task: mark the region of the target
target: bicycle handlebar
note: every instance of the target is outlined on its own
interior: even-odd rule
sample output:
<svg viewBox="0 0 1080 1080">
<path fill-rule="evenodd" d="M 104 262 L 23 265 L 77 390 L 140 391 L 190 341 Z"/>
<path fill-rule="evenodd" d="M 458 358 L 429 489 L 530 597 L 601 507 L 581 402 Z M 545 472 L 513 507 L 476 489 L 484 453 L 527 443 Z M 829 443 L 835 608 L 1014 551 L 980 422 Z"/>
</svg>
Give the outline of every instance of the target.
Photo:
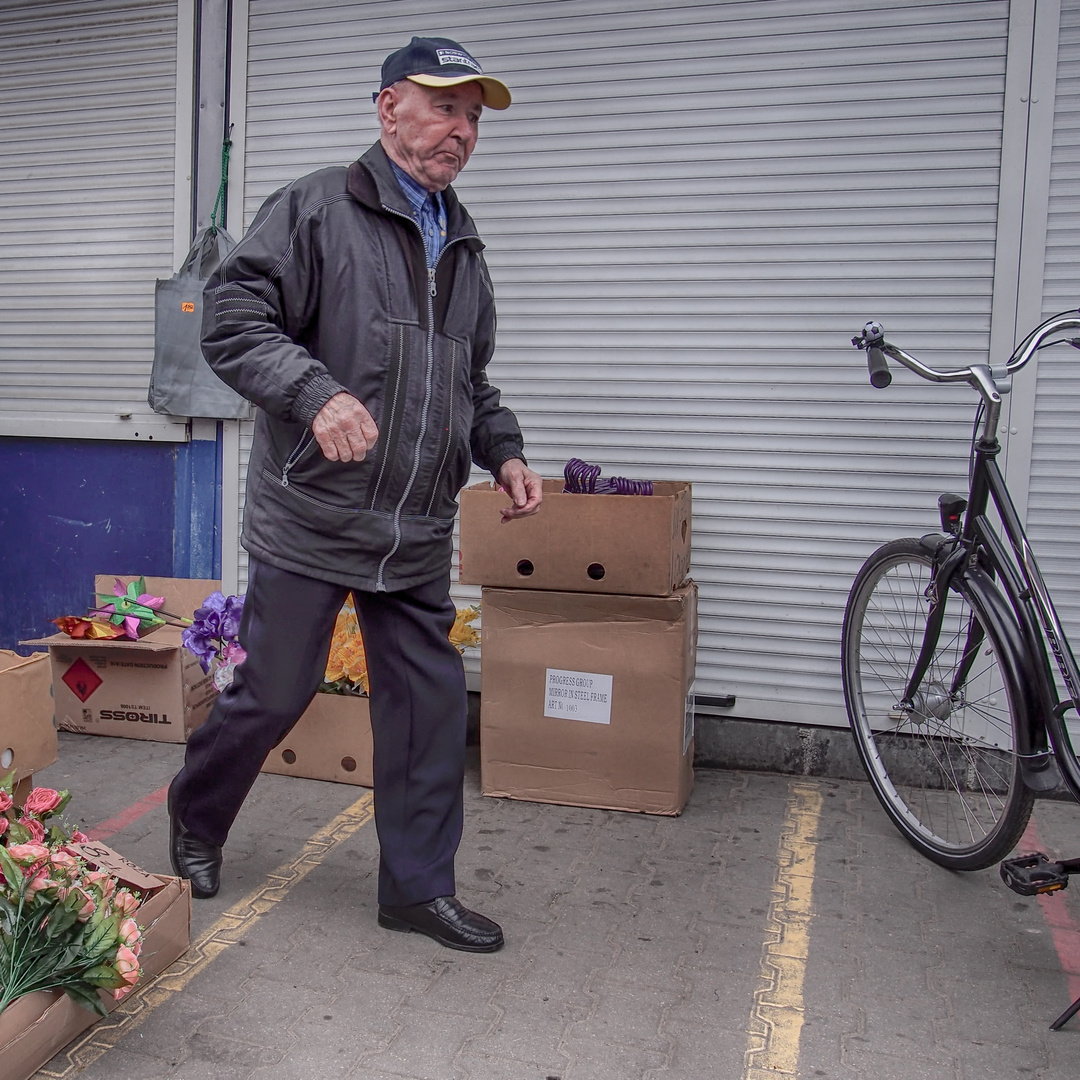
<svg viewBox="0 0 1080 1080">
<path fill-rule="evenodd" d="M 874 345 L 867 348 L 867 359 L 870 383 L 876 388 L 881 389 L 888 387 L 892 380 L 892 375 L 888 368 L 885 354 L 879 346 Z"/>
<path fill-rule="evenodd" d="M 985 365 L 973 365 L 965 368 L 940 371 L 932 368 L 898 347 L 884 340 L 882 325 L 877 322 L 867 322 L 862 334 L 851 339 L 853 345 L 866 351 L 871 385 L 880 390 L 890 385 L 892 379 L 885 356 L 891 357 L 925 379 L 937 382 L 951 382 L 964 381 L 979 388 L 985 386 L 988 375 L 992 384 L 995 379 L 1004 379 L 1021 369 L 1048 338 L 1057 333 L 1072 329 L 1080 329 L 1080 311 L 1060 313 L 1043 322 L 1018 346 L 1003 369 L 992 369 Z"/>
</svg>

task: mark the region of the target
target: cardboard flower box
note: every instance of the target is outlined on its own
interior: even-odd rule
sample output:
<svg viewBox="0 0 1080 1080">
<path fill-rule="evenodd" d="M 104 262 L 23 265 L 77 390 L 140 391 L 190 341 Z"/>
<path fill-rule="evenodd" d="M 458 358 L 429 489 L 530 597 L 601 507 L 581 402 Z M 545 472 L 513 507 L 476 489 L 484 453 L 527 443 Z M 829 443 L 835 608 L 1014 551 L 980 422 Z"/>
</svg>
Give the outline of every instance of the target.
<svg viewBox="0 0 1080 1080">
<path fill-rule="evenodd" d="M 197 659 L 181 643 L 181 627 L 163 625 L 138 641 L 125 638 L 98 640 L 75 639 L 61 633 L 20 643 L 49 648 L 56 725 L 60 730 L 179 743 L 185 742 L 190 732 L 205 720 L 216 696 L 211 676 L 203 672 Z M 147 577 L 145 586 L 153 594 L 165 597 L 164 610 L 188 618 L 220 584 L 213 580 L 157 578 Z M 97 575 L 94 592 L 103 594 L 111 592 L 117 576 Z M 131 576 L 119 576 L 125 585 Z"/>
<path fill-rule="evenodd" d="M 58 751 L 53 705 L 50 693 L 51 682 L 48 658 L 43 654 L 22 657 L 8 650 L 0 650 L 0 776 L 15 770 L 17 782 L 25 782 L 34 773 L 56 762 Z"/>
<path fill-rule="evenodd" d="M 262 768 L 263 772 L 305 778 L 339 782 L 369 787 L 373 786 L 372 763 L 372 739 L 368 699 L 360 696 L 319 693 L 286 738 L 272 750 Z"/>
<path fill-rule="evenodd" d="M 190 939 L 191 887 L 186 880 L 146 873 L 104 845 L 92 843 L 82 846 L 88 862 L 117 874 L 123 883 L 145 891 L 145 897 L 134 917 L 144 930 L 140 963 L 142 974 L 135 990 L 164 970 L 187 950 Z M 34 992 L 15 1001 L 0 1014 L 0 1077 L 4 1080 L 27 1080 L 69 1043 L 98 1020 L 97 1016 L 74 1002 L 61 990 Z M 111 1011 L 120 1005 L 108 992 L 101 993 L 106 1009 Z"/>
<path fill-rule="evenodd" d="M 691 547 L 691 485 L 684 482 L 656 482 L 653 495 L 564 494 L 562 480 L 544 480 L 542 505 L 536 514 L 504 526 L 499 510 L 511 504 L 508 496 L 492 482 L 467 487 L 460 496 L 460 582 L 495 587 L 611 594 L 668 596 L 689 574 Z"/>
</svg>

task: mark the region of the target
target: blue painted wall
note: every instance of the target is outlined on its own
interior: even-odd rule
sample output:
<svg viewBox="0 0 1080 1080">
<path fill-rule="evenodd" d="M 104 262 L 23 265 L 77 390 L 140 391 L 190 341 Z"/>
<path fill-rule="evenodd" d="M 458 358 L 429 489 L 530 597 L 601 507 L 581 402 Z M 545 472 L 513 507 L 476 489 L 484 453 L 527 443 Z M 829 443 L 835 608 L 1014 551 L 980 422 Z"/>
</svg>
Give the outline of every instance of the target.
<svg viewBox="0 0 1080 1080">
<path fill-rule="evenodd" d="M 0 438 L 0 647 L 28 653 L 17 641 L 56 632 L 51 619 L 64 614 L 83 614 L 92 599 L 94 574 L 107 573 L 210 578 L 220 577 L 220 508 L 221 434 L 216 441 L 198 441 L 180 444 Z"/>
</svg>

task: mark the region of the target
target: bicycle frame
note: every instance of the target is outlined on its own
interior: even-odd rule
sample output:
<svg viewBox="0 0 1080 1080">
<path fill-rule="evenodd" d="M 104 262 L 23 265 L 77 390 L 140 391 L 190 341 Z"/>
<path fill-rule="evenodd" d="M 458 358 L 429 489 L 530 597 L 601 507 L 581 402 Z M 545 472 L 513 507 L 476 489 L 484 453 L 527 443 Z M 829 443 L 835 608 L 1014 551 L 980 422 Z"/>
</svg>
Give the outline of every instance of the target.
<svg viewBox="0 0 1080 1080">
<path fill-rule="evenodd" d="M 1032 717 L 1033 753 L 1046 752 L 1044 730 L 1050 729 L 1055 746 L 1069 747 L 1064 738 L 1064 715 L 1070 708 L 1080 714 L 1080 671 L 1027 537 L 996 462 L 977 447 L 971 502 L 962 539 L 973 545 L 976 552 L 982 547 L 989 552 L 991 565 L 998 571 L 1001 587 L 1008 599 L 1027 647 L 1023 659 L 1029 669 L 1026 673 L 1038 697 L 1039 715 Z M 1056 755 L 1063 779 L 1080 801 L 1080 771 L 1074 753 L 1066 752 Z M 1012 560 L 985 514 L 988 496 L 997 511 L 1012 552 Z M 1068 696 L 1059 701 L 1047 646 L 1054 657 Z M 1060 734 L 1054 724 L 1062 725 Z"/>
<path fill-rule="evenodd" d="M 922 647 L 900 706 L 910 708 L 937 644 L 950 588 L 957 574 L 974 577 L 982 570 L 1006 598 L 1022 642 L 1015 658 L 1020 690 L 1028 700 L 1026 731 L 1020 732 L 1018 748 L 1026 784 L 1040 791 L 1050 787 L 1048 731 L 1063 780 L 1076 798 L 1080 801 L 1080 768 L 1065 726 L 1065 715 L 1071 710 L 1080 715 L 1080 671 L 996 460 L 1001 448 L 997 435 L 1003 391 L 1008 391 L 1012 373 L 1022 368 L 1045 340 L 1064 330 L 1080 329 L 1080 317 L 1072 313 L 1047 320 L 1027 337 L 1002 370 L 980 365 L 954 371 L 936 371 L 883 339 L 879 325 L 869 324 L 863 338 L 854 340 L 868 351 L 873 381 L 875 368 L 881 373 L 885 361 L 873 357 L 876 349 L 931 381 L 965 381 L 980 393 L 987 412 L 980 437 L 976 440 L 966 508 L 960 533 L 940 536 L 935 556 L 931 601 Z M 951 689 L 956 694 L 964 684 L 983 636 L 982 628 L 973 623 L 965 647 L 964 657 Z M 991 504 L 996 510 L 1010 549 L 1006 548 L 986 513 Z M 1060 674 L 1068 696 L 1059 700 L 1047 645 Z"/>
</svg>

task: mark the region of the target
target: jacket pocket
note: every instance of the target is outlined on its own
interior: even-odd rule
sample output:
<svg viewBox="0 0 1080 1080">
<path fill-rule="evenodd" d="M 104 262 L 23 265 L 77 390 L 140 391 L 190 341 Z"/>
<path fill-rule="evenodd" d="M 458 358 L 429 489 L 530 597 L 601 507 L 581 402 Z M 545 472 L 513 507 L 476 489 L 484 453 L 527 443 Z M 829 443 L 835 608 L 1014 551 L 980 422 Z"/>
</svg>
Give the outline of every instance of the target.
<svg viewBox="0 0 1080 1080">
<path fill-rule="evenodd" d="M 313 432 L 309 431 L 305 432 L 282 466 L 279 482 L 283 487 L 290 487 L 290 474 L 313 445 L 318 445 Z"/>
</svg>

